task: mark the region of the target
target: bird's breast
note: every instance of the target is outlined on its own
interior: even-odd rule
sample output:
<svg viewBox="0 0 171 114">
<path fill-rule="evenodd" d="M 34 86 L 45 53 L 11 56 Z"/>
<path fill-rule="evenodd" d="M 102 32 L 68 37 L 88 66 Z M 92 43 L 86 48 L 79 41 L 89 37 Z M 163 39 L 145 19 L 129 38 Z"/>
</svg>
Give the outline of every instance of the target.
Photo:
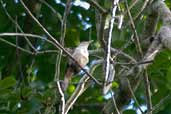
<svg viewBox="0 0 171 114">
<path fill-rule="evenodd" d="M 73 56 L 82 67 L 83 67 L 87 64 L 89 60 L 88 55 L 89 57 L 88 51 L 84 49 L 78 49 L 80 50 L 75 50 L 74 54 L 73 55 Z"/>
</svg>

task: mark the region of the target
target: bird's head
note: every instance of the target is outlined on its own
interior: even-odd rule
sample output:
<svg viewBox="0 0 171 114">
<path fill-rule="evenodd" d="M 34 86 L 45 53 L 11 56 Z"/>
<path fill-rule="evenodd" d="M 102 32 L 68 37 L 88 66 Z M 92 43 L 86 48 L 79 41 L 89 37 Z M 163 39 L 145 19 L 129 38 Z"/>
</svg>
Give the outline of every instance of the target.
<svg viewBox="0 0 171 114">
<path fill-rule="evenodd" d="M 84 47 L 88 48 L 88 46 L 94 41 L 92 40 L 88 41 L 84 41 L 79 44 L 79 47 Z"/>
</svg>

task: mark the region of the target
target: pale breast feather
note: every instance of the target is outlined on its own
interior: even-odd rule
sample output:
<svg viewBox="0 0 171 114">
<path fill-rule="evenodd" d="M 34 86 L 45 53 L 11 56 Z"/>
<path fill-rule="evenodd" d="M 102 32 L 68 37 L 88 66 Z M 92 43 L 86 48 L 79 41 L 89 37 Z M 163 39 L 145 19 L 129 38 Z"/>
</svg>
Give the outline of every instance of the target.
<svg viewBox="0 0 171 114">
<path fill-rule="evenodd" d="M 83 67 L 88 63 L 88 57 L 81 55 L 77 56 L 75 58 L 79 64 Z"/>
</svg>

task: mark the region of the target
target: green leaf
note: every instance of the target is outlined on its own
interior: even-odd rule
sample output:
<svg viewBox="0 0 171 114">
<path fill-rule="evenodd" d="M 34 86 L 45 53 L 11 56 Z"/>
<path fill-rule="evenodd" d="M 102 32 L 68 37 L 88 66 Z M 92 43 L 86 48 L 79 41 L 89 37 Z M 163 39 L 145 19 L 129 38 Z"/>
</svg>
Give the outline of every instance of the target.
<svg viewBox="0 0 171 114">
<path fill-rule="evenodd" d="M 67 90 L 68 93 L 73 93 L 75 90 L 75 86 L 74 85 L 70 85 Z"/>
<path fill-rule="evenodd" d="M 112 87 L 114 88 L 118 88 L 119 86 L 120 85 L 116 82 L 112 82 Z"/>
<path fill-rule="evenodd" d="M 100 102 L 104 100 L 103 96 L 98 96 L 97 98 L 97 102 L 98 101 Z"/>
<path fill-rule="evenodd" d="M 32 89 L 28 87 L 26 87 L 22 89 L 22 93 L 23 97 L 26 97 L 27 98 L 32 95 Z"/>
<path fill-rule="evenodd" d="M 12 87 L 16 85 L 16 81 L 14 77 L 10 76 L 11 77 L 7 77 L 2 80 L 0 80 L 0 91 L 2 89 L 6 89 Z"/>
</svg>

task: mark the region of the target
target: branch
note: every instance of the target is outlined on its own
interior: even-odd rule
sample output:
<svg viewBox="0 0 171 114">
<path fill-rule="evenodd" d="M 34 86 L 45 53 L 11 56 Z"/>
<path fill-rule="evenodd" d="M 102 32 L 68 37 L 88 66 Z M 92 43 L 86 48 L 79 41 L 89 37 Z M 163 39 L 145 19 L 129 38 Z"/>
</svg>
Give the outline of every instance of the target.
<svg viewBox="0 0 171 114">
<path fill-rule="evenodd" d="M 46 50 L 34 52 L 32 52 L 29 50 L 23 49 L 25 48 L 20 47 L 13 43 L 6 40 L 2 38 L 0 38 L 1 41 L 7 44 L 20 50 L 26 53 L 33 55 L 37 55 L 49 53 L 60 53 L 56 50 Z"/>
<path fill-rule="evenodd" d="M 61 35 L 60 42 L 63 46 L 64 44 L 64 40 L 66 33 L 66 27 L 67 17 L 70 11 L 71 7 L 71 0 L 67 0 L 64 13 L 63 16 L 62 22 L 61 25 Z"/>
<path fill-rule="evenodd" d="M 137 61 L 132 57 L 126 53 L 121 50 L 115 49 L 116 48 L 111 48 L 111 52 L 114 53 L 114 52 L 118 54 L 118 55 L 122 55 L 127 58 L 131 60 L 133 63 L 137 63 Z"/>
<path fill-rule="evenodd" d="M 111 95 L 112 97 L 113 104 L 117 113 L 117 114 L 121 114 L 116 103 L 115 96 L 116 95 Z M 111 91 L 112 93 L 112 90 Z"/>
<path fill-rule="evenodd" d="M 38 38 L 39 39 L 44 40 L 49 43 L 56 47 L 56 44 L 53 42 L 49 40 L 45 37 L 33 34 L 25 33 L 0 33 L 0 36 L 22 36 L 34 38 Z"/>
<path fill-rule="evenodd" d="M 164 103 L 165 102 L 167 102 L 171 100 L 170 97 L 171 96 L 170 93 L 169 94 L 159 101 L 159 103 L 158 103 L 154 106 L 153 107 L 151 111 L 151 112 L 156 110 L 160 108 Z"/>
<path fill-rule="evenodd" d="M 61 23 L 62 23 L 62 18 L 61 14 L 54 9 L 50 4 L 47 4 L 49 3 L 44 0 L 38 0 L 47 6 L 55 15 L 56 13 L 56 15 Z"/>
<path fill-rule="evenodd" d="M 132 95 L 134 100 L 138 107 L 138 108 L 141 112 L 141 114 L 145 114 L 142 110 L 138 101 L 136 98 L 136 97 L 130 83 L 129 79 L 127 79 L 128 87 Z"/>
<path fill-rule="evenodd" d="M 125 0 L 125 3 L 128 15 L 131 22 L 131 26 L 135 36 L 135 39 L 134 37 L 136 48 L 137 48 L 141 58 L 143 57 L 143 54 L 140 43 L 140 39 L 136 30 L 134 22 L 132 18 L 132 16 L 128 6 L 127 0 Z"/>
<path fill-rule="evenodd" d="M 65 114 L 65 97 L 60 84 L 60 81 L 56 81 L 56 82 L 58 89 L 59 92 L 61 97 L 60 96 L 61 102 L 61 106 L 60 104 L 59 112 L 62 112 L 59 114 Z M 56 65 L 57 67 L 58 66 L 58 62 L 56 60 Z M 57 75 L 58 71 L 56 70 L 55 74 Z M 58 69 L 56 67 L 55 68 Z"/>
<path fill-rule="evenodd" d="M 152 108 L 152 105 L 151 96 L 150 83 L 148 78 L 148 74 L 146 69 L 145 68 L 143 79 L 144 77 L 144 82 L 146 95 L 147 109 L 147 114 L 152 114 L 152 110 L 151 112 Z"/>
<path fill-rule="evenodd" d="M 105 76 L 104 85 L 103 92 L 105 95 L 107 91 L 108 92 L 107 90 L 106 92 L 106 87 L 108 82 L 107 82 L 110 76 L 110 64 L 111 50 L 111 44 L 112 36 L 113 26 L 114 24 L 116 11 L 118 2 L 120 1 L 118 0 L 114 0 L 112 6 L 112 16 L 110 20 L 109 30 L 108 35 L 107 44 L 105 56 Z"/>
<path fill-rule="evenodd" d="M 88 2 L 97 9 L 98 9 L 98 11 L 102 14 L 106 14 L 107 12 L 108 11 L 101 6 L 99 5 L 101 4 L 97 4 L 99 3 L 94 0 L 89 0 Z"/>
<path fill-rule="evenodd" d="M 140 17 L 141 14 L 147 6 L 148 4 L 149 2 L 150 4 L 150 0 L 145 0 L 143 5 L 138 13 L 134 18 L 133 20 L 135 21 L 136 20 Z"/>
<path fill-rule="evenodd" d="M 1 41 L 16 48 L 20 50 L 29 54 L 33 55 L 34 54 L 30 51 L 20 47 L 15 44 L 12 43 L 8 41 L 3 39 L 4 38 L 0 38 L 0 42 Z"/>
</svg>

